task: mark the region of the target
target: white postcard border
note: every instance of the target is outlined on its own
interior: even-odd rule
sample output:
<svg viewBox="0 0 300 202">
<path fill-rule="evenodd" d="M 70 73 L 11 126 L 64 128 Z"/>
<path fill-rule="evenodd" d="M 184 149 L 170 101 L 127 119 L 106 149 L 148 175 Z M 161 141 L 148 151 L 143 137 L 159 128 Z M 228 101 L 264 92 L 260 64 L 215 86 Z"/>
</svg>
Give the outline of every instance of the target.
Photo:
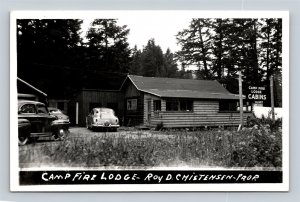
<svg viewBox="0 0 300 202">
<path fill-rule="evenodd" d="M 287 11 L 197 11 L 193 10 L 179 11 L 170 11 L 128 10 L 121 10 L 83 11 L 30 11 L 12 11 L 10 18 L 10 191 L 53 191 L 57 192 L 92 191 L 101 191 L 105 192 L 112 191 L 171 191 L 289 191 L 289 12 Z M 282 94 L 283 112 L 283 139 L 282 146 L 283 150 L 282 157 L 282 161 L 283 183 L 275 184 L 185 184 L 164 184 L 112 185 L 57 185 L 19 186 L 19 170 L 17 126 L 17 93 L 16 82 L 17 75 L 16 26 L 16 19 L 67 19 L 96 18 L 121 18 L 130 15 L 138 15 L 142 16 L 147 14 L 167 16 L 174 15 L 176 17 L 184 15 L 193 18 L 282 18 L 282 71 L 283 90 Z"/>
</svg>

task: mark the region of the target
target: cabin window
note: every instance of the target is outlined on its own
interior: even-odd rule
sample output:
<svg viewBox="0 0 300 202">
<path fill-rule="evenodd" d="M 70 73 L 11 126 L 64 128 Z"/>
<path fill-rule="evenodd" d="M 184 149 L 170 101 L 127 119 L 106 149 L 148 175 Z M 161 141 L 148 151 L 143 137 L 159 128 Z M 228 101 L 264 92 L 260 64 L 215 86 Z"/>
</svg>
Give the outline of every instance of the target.
<svg viewBox="0 0 300 202">
<path fill-rule="evenodd" d="M 166 101 L 166 111 L 179 111 L 179 102 L 177 101 Z"/>
<path fill-rule="evenodd" d="M 161 100 L 154 100 L 153 103 L 154 111 L 161 111 Z"/>
<path fill-rule="evenodd" d="M 193 102 L 191 101 L 180 101 L 180 111 L 192 111 L 193 109 Z"/>
<path fill-rule="evenodd" d="M 223 100 L 219 102 L 219 111 L 237 111 L 238 109 L 238 103 L 237 101 Z"/>
<path fill-rule="evenodd" d="M 189 101 L 184 100 L 180 101 L 166 101 L 166 111 L 193 111 L 193 101 Z"/>
<path fill-rule="evenodd" d="M 137 110 L 137 99 L 128 99 L 127 102 L 127 110 L 132 110 L 130 111 Z"/>
</svg>

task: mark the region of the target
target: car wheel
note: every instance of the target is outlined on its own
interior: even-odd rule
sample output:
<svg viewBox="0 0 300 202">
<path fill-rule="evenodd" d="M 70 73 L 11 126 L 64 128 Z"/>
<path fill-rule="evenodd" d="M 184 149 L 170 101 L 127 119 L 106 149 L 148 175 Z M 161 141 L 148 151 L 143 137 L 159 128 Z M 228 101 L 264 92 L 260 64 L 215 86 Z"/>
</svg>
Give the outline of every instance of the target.
<svg viewBox="0 0 300 202">
<path fill-rule="evenodd" d="M 18 144 L 23 146 L 24 145 L 26 144 L 29 140 L 28 136 L 27 136 L 23 134 L 19 134 L 18 140 Z"/>
<path fill-rule="evenodd" d="M 52 136 L 55 141 L 61 141 L 65 139 L 68 134 L 69 133 L 67 129 L 60 129 L 59 131 Z"/>
</svg>

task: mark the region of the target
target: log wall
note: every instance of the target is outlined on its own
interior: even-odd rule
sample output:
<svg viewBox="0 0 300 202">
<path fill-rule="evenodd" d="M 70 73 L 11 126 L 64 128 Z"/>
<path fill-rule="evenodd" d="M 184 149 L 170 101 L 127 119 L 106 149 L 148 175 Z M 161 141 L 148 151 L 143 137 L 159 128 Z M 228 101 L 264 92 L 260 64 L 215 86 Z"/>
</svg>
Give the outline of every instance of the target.
<svg viewBox="0 0 300 202">
<path fill-rule="evenodd" d="M 240 116 L 239 112 L 219 112 L 219 101 L 197 101 L 199 100 L 193 102 L 193 112 L 170 112 L 168 111 L 154 112 L 154 115 L 151 120 L 151 126 L 154 127 L 158 124 L 163 124 L 163 127 L 168 128 L 192 127 L 215 126 L 238 126 L 240 122 Z M 252 112 L 244 112 L 244 123 L 246 123 L 248 116 L 252 116 Z"/>
</svg>

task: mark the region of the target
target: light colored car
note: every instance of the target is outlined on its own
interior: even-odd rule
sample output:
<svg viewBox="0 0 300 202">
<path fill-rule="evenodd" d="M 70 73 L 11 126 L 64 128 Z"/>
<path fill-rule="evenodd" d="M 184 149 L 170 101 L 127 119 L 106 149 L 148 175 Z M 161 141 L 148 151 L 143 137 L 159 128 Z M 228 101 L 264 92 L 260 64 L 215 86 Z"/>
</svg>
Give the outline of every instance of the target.
<svg viewBox="0 0 300 202">
<path fill-rule="evenodd" d="M 99 128 L 110 129 L 114 131 L 117 131 L 117 129 L 120 125 L 119 126 L 119 121 L 118 117 L 115 116 L 115 111 L 109 108 L 93 108 L 89 114 L 86 118 L 86 127 L 89 129 L 94 129 Z"/>
</svg>

